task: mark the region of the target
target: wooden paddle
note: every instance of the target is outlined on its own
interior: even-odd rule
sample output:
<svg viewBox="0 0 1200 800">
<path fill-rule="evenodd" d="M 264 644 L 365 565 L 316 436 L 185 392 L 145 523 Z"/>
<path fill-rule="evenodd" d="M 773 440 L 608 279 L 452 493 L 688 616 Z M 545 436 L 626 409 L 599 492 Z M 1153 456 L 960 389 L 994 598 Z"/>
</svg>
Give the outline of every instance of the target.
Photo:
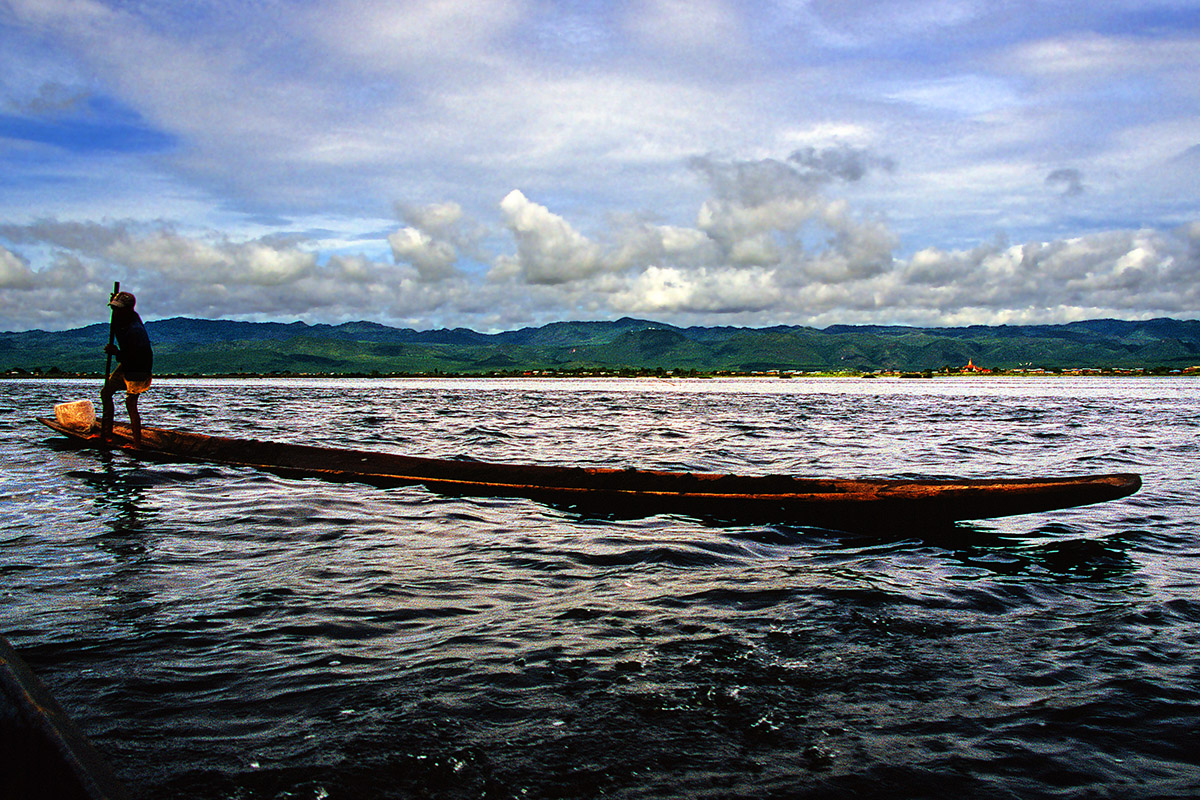
<svg viewBox="0 0 1200 800">
<path fill-rule="evenodd" d="M 110 320 L 108 344 L 111 348 L 115 340 L 115 308 L 110 307 Z M 104 375 L 104 382 L 106 383 L 111 372 L 112 353 L 107 353 L 106 358 L 106 365 Z M 119 281 L 114 281 L 112 298 L 119 292 Z"/>
</svg>

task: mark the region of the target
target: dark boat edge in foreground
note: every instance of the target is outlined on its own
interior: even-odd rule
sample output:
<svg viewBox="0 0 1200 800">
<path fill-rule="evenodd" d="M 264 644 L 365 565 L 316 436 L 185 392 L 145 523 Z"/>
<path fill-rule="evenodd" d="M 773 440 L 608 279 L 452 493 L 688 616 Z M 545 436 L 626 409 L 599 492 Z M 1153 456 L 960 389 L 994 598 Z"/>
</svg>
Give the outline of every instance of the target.
<svg viewBox="0 0 1200 800">
<path fill-rule="evenodd" d="M 6 639 L 0 636 L 0 798 L 56 798 L 60 800 L 121 800 L 128 797 L 126 789 L 117 781 L 107 764 L 93 748 L 51 694 Z"/>
<path fill-rule="evenodd" d="M 64 426 L 51 417 L 38 420 L 82 446 L 128 450 L 149 458 L 182 460 L 258 468 L 280 474 L 388 486 L 420 484 L 438 493 L 475 496 L 525 497 L 560 506 L 603 509 L 620 514 L 676 513 L 705 518 L 789 522 L 839 529 L 922 527 L 971 520 L 1041 512 L 1119 499 L 1134 493 L 1142 486 L 1139 474 L 1117 473 L 1054 478 L 959 479 L 951 480 L 801 478 L 782 475 L 748 476 L 627 469 L 564 467 L 433 459 L 385 453 L 214 436 L 143 426 L 141 446 L 134 446 L 128 426 L 114 425 L 114 442 L 105 446 L 94 431 L 83 431 Z"/>
</svg>

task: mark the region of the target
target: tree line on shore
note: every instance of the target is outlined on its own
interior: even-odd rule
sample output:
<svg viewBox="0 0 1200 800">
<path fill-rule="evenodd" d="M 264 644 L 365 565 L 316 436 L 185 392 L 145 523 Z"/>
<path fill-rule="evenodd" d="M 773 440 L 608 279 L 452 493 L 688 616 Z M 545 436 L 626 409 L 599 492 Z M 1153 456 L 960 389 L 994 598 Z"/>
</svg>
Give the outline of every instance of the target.
<svg viewBox="0 0 1200 800">
<path fill-rule="evenodd" d="M 606 322 L 565 322 L 492 334 L 460 329 L 418 331 L 364 322 L 333 326 L 174 318 L 146 323 L 155 347 L 155 372 L 164 376 L 273 376 L 339 375 L 348 377 L 457 376 L 519 377 L 590 376 L 695 377 L 737 375 L 843 375 L 921 377 L 1010 374 L 1050 375 L 1061 374 L 1194 374 L 1200 362 L 1200 322 L 1193 320 L 1096 320 L 1059 325 L 922 328 L 899 326 L 836 326 L 820 329 L 799 326 L 682 328 L 652 321 L 628 319 Z M 98 375 L 102 369 L 107 326 L 94 325 L 69 331 L 0 332 L 0 370 L 11 377 Z"/>
</svg>

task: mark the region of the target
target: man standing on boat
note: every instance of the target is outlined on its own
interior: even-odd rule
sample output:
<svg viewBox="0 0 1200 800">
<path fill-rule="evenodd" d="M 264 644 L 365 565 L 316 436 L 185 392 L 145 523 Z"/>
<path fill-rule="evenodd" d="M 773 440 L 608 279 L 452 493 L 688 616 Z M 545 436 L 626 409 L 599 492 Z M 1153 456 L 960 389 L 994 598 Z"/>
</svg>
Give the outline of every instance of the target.
<svg viewBox="0 0 1200 800">
<path fill-rule="evenodd" d="M 112 323 L 116 344 L 110 343 L 104 348 L 106 353 L 117 358 L 118 366 L 107 378 L 101 392 L 102 408 L 101 438 L 105 441 L 110 441 L 114 415 L 113 395 L 120 390 L 126 393 L 125 403 L 129 416 L 135 445 L 141 445 L 141 420 L 137 405 L 139 395 L 150 388 L 153 354 L 149 338 L 140 316 L 135 310 L 136 298 L 129 292 L 119 292 L 112 295 L 108 304 L 112 310 Z"/>
</svg>

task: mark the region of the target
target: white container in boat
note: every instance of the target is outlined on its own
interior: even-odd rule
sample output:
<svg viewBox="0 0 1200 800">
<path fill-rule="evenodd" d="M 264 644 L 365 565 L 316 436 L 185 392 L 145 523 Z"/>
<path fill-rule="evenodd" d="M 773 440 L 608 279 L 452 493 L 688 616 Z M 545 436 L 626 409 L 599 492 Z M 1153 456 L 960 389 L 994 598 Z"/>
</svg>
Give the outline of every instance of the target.
<svg viewBox="0 0 1200 800">
<path fill-rule="evenodd" d="M 96 424 L 96 417 L 93 403 L 89 400 L 81 400 L 55 405 L 55 417 L 57 422 L 64 427 L 80 430 L 89 430 Z"/>
</svg>

